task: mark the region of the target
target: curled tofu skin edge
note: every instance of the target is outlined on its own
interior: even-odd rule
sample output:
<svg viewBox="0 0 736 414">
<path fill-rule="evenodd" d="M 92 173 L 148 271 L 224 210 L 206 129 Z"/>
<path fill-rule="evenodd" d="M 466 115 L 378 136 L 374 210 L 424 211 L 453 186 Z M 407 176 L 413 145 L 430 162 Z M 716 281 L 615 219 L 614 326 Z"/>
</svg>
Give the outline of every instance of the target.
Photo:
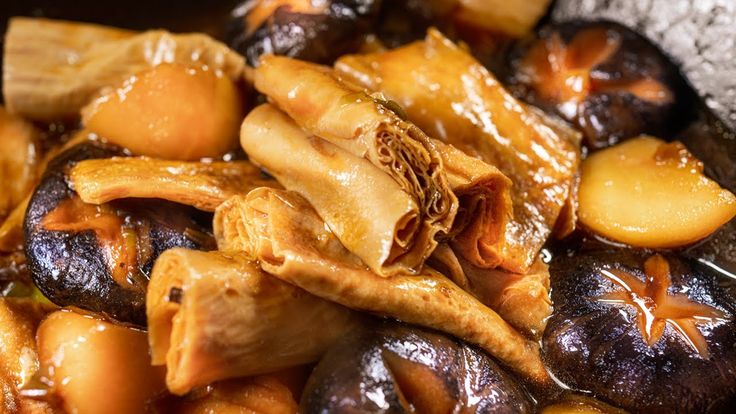
<svg viewBox="0 0 736 414">
<path fill-rule="evenodd" d="M 364 158 L 356 156 L 321 138 L 307 135 L 288 116 L 270 104 L 265 104 L 251 111 L 241 126 L 241 144 L 251 160 L 264 168 L 288 189 L 299 193 L 309 201 L 346 248 L 362 258 L 364 262 L 376 272 L 384 276 L 402 272 L 411 274 L 413 266 L 425 259 L 427 245 L 432 243 L 431 234 L 420 227 L 419 208 L 411 196 L 402 190 L 399 185 L 387 175 Z M 417 236 L 409 244 L 403 243 L 401 234 L 418 232 Z"/>
<path fill-rule="evenodd" d="M 164 63 L 174 63 L 197 66 L 206 66 L 211 70 L 219 71 L 234 81 L 238 81 L 242 75 L 245 64 L 244 58 L 232 51 L 225 45 L 203 34 L 174 34 L 161 30 L 153 30 L 140 33 L 97 25 L 36 18 L 16 17 L 10 19 L 5 39 L 5 49 L 3 71 L 3 91 L 6 104 L 12 111 L 32 120 L 49 122 L 64 119 L 77 119 L 80 109 L 96 96 L 101 88 L 120 84 L 131 76 L 148 68 Z"/>
<path fill-rule="evenodd" d="M 354 255 L 345 249 L 306 200 L 294 192 L 262 188 L 251 191 L 247 196 L 238 196 L 224 203 L 215 213 L 215 232 L 220 248 L 242 247 L 258 260 L 265 271 L 312 294 L 357 310 L 370 312 L 442 331 L 477 345 L 506 364 L 510 368 L 536 383 L 547 383 L 550 379 L 541 360 L 538 344 L 524 338 L 496 313 L 436 271 L 425 267 L 420 275 L 398 275 L 386 278 L 373 273 Z"/>
<path fill-rule="evenodd" d="M 154 266 L 147 293 L 147 314 L 153 365 L 167 365 L 166 384 L 171 393 L 182 395 L 193 389 L 223 379 L 261 374 L 316 361 L 333 342 L 357 326 L 362 317 L 343 306 L 321 299 L 265 273 L 243 253 L 205 252 L 183 249 L 171 249 L 161 255 Z"/>
<path fill-rule="evenodd" d="M 453 282 L 474 296 L 482 303 L 497 312 L 501 317 L 515 328 L 529 337 L 538 339 L 545 329 L 547 320 L 553 312 L 552 302 L 550 296 L 550 277 L 548 265 L 538 258 L 527 274 L 512 273 L 501 269 L 487 269 L 478 267 L 454 252 L 448 244 L 443 243 L 438 246 L 428 264 L 448 276 Z"/>
<path fill-rule="evenodd" d="M 494 267 L 503 263 L 503 250 L 505 246 L 505 238 L 506 226 L 513 216 L 513 208 L 511 198 L 512 182 L 495 167 L 468 155 L 454 147 L 432 138 L 432 143 L 442 158 L 450 187 L 459 201 L 459 209 L 450 236 L 450 242 L 456 250 L 463 252 L 465 256 L 472 257 L 474 263 L 482 263 L 484 267 Z"/>
<path fill-rule="evenodd" d="M 572 130 L 539 114 L 510 95 L 485 67 L 464 50 L 453 43 L 436 30 L 430 29 L 425 40 L 385 52 L 341 57 L 335 64 L 335 72 L 345 81 L 383 94 L 403 107 L 409 119 L 431 136 L 457 148 L 496 167 L 512 181 L 513 218 L 507 225 L 501 268 L 522 274 L 529 270 L 542 246 L 552 232 L 560 212 L 573 193 L 571 188 L 579 162 L 579 135 Z M 467 259 L 482 267 L 494 267 L 492 257 L 474 257 L 466 253 Z"/>
<path fill-rule="evenodd" d="M 71 184 L 84 203 L 99 204 L 122 198 L 154 198 L 163 199 L 191 206 L 204 211 L 212 212 L 224 201 L 237 194 L 245 194 L 254 188 L 266 186 L 280 188 L 277 182 L 263 177 L 259 168 L 247 161 L 221 162 L 189 162 L 171 161 L 142 157 L 116 157 L 109 159 L 95 159 L 78 162 L 70 171 Z"/>
<path fill-rule="evenodd" d="M 289 58 L 269 55 L 262 58 L 261 63 L 255 71 L 255 88 L 269 97 L 270 101 L 291 117 L 303 129 L 361 158 L 365 158 L 392 178 L 419 206 L 419 224 L 416 232 L 403 234 L 400 242 L 405 245 L 418 244 L 424 248 L 424 254 L 418 255 L 413 263 L 407 263 L 408 271 L 417 272 L 436 246 L 435 237 L 449 232 L 458 209 L 458 202 L 448 185 L 441 158 L 431 145 L 427 136 L 416 126 L 404 120 L 369 95 L 359 92 L 337 80 L 330 68 Z"/>
</svg>

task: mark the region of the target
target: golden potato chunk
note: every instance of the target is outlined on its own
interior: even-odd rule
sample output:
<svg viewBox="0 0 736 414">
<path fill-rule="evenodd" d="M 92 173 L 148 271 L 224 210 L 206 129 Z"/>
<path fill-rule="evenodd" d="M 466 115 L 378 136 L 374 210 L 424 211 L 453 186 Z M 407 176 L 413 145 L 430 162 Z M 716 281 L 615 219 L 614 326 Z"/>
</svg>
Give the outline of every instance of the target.
<svg viewBox="0 0 736 414">
<path fill-rule="evenodd" d="M 128 79 L 120 87 L 101 96 L 82 109 L 82 119 L 85 126 L 105 139 L 129 149 L 136 154 L 168 159 L 185 160 L 194 160 L 205 157 L 217 157 L 237 146 L 239 127 L 244 111 L 241 95 L 233 81 L 215 71 L 202 68 L 198 69 L 176 64 L 162 64 Z"/>
<path fill-rule="evenodd" d="M 143 413 L 149 399 L 166 390 L 164 379 L 165 369 L 151 366 L 146 333 L 89 316 L 65 310 L 53 313 L 42 322 L 37 333 L 38 354 L 42 371 L 52 385 L 52 389 L 66 412 L 82 414 L 89 413 Z"/>
<path fill-rule="evenodd" d="M 736 215 L 736 197 L 703 174 L 703 165 L 679 142 L 668 143 L 652 137 L 642 136 L 596 153 L 584 161 L 579 196 L 579 216 L 583 225 L 609 239 L 635 246 L 653 248 L 668 248 L 690 244 L 707 236 Z"/>
</svg>

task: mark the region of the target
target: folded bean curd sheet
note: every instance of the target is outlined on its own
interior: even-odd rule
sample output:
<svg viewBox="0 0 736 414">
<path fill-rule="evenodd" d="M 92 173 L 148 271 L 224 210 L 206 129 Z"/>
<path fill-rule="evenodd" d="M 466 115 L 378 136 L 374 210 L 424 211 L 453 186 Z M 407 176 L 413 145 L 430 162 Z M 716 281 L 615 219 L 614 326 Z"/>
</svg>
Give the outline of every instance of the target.
<svg viewBox="0 0 736 414">
<path fill-rule="evenodd" d="M 485 252 L 459 248 L 459 253 L 477 266 L 488 268 L 497 266 L 501 251 L 501 267 L 509 271 L 523 273 L 529 270 L 544 242 L 551 234 L 561 210 L 571 197 L 574 178 L 579 162 L 579 134 L 557 122 L 553 122 L 516 99 L 507 92 L 491 73 L 466 51 L 453 43 L 436 30 L 430 29 L 426 39 L 395 49 L 377 53 L 344 56 L 336 62 L 335 69 L 339 76 L 350 84 L 359 85 L 372 92 L 380 92 L 403 107 L 409 119 L 429 135 L 455 147 L 496 167 L 512 181 L 513 218 L 506 229 L 505 245 L 499 244 Z"/>
<path fill-rule="evenodd" d="M 419 275 L 400 275 L 382 277 L 369 270 L 359 258 L 347 250 L 325 225 L 323 220 L 304 198 L 295 192 L 265 188 L 252 190 L 247 196 L 236 196 L 221 205 L 215 213 L 214 229 L 220 250 L 242 250 L 258 261 L 266 272 L 322 298 L 333 301 L 356 310 L 374 313 L 442 331 L 479 346 L 517 372 L 538 383 L 546 383 L 549 379 L 540 357 L 538 344 L 523 337 L 496 313 L 442 275 L 426 266 Z"/>
<path fill-rule="evenodd" d="M 332 343 L 359 325 L 363 316 L 338 304 L 321 299 L 263 272 L 259 266 L 241 253 L 205 252 L 179 248 L 166 251 L 157 260 L 153 269 L 147 293 L 147 312 L 149 336 L 153 365 L 167 365 L 166 381 L 168 389 L 174 394 L 182 395 L 193 389 L 222 379 L 270 373 L 281 369 L 317 361 Z"/>
<path fill-rule="evenodd" d="M 422 249 L 421 253 L 405 258 L 404 265 L 407 270 L 417 271 L 436 245 L 434 236 L 449 233 L 458 208 L 458 201 L 449 187 L 441 158 L 424 133 L 410 122 L 406 122 L 376 99 L 362 92 L 358 92 L 337 80 L 330 68 L 285 57 L 273 56 L 264 56 L 255 72 L 255 88 L 269 98 L 270 102 L 287 114 L 310 135 L 316 136 L 359 158 L 364 158 L 395 181 L 402 190 L 411 197 L 418 209 L 417 221 L 408 224 L 403 232 L 397 232 L 394 251 L 400 254 L 399 250 Z M 370 258 L 361 256 L 377 273 L 384 273 Z M 360 255 L 352 246 L 347 243 L 349 249 Z"/>
<path fill-rule="evenodd" d="M 236 194 L 244 194 L 257 187 L 267 186 L 281 188 L 275 180 L 265 178 L 258 167 L 247 161 L 219 162 L 194 162 L 172 161 L 143 157 L 114 157 L 109 159 L 95 159 L 80 161 L 70 170 L 70 180 L 76 192 L 85 203 L 100 204 L 123 198 L 159 198 L 191 206 L 204 211 L 213 211 L 223 202 Z"/>
<path fill-rule="evenodd" d="M 482 258 L 486 267 L 494 267 L 503 263 L 506 227 L 513 218 L 513 207 L 511 197 L 512 181 L 495 167 L 477 158 L 467 155 L 460 150 L 433 138 L 432 143 L 442 158 L 450 187 L 459 200 L 459 209 L 449 239 L 454 250 L 463 252 L 465 257 Z"/>
</svg>

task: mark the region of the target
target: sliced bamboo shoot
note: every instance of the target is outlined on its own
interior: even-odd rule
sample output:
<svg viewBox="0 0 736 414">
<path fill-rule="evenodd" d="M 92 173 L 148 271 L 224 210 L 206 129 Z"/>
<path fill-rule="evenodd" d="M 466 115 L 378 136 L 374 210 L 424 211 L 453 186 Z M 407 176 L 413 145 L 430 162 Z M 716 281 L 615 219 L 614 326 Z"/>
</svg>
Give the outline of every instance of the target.
<svg viewBox="0 0 736 414">
<path fill-rule="evenodd" d="M 736 196 L 705 176 L 702 163 L 691 155 L 680 142 L 667 143 L 652 137 L 643 136 L 592 154 L 583 164 L 581 184 L 579 192 L 579 216 L 583 225 L 609 239 L 635 246 L 653 248 L 668 248 L 686 245 L 704 238 L 736 216 Z"/>
<path fill-rule="evenodd" d="M 203 34 L 174 34 L 161 30 L 154 30 L 140 33 L 90 24 L 59 21 L 37 18 L 17 17 L 10 19 L 5 39 L 3 74 L 3 95 L 10 110 L 27 118 L 40 121 L 53 121 L 65 119 L 76 119 L 79 115 L 79 110 L 95 96 L 101 88 L 118 85 L 135 74 L 162 63 L 176 63 L 197 67 L 206 67 L 213 71 L 221 72 L 232 80 L 237 80 L 241 77 L 244 66 L 244 59 L 224 45 Z"/>
<path fill-rule="evenodd" d="M 265 178 L 257 167 L 247 161 L 219 162 L 208 163 L 167 161 L 142 157 L 118 157 L 109 159 L 97 159 L 81 161 L 71 169 L 70 178 L 74 189 L 85 203 L 102 204 L 116 199 L 127 198 L 159 198 L 191 206 L 206 211 L 213 211 L 223 202 L 234 195 L 245 194 L 254 188 L 263 186 L 280 187 L 276 181 Z"/>
</svg>

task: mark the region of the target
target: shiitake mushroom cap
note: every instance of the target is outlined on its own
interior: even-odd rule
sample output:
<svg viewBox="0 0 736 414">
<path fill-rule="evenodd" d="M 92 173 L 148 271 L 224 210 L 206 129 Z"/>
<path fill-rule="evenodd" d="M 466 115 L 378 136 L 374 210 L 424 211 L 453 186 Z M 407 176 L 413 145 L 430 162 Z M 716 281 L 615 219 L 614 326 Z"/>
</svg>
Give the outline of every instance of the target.
<svg viewBox="0 0 736 414">
<path fill-rule="evenodd" d="M 65 151 L 50 162 L 29 203 L 24 223 L 25 249 L 28 265 L 33 282 L 48 299 L 60 306 L 76 306 L 80 308 L 105 314 L 118 320 L 142 326 L 146 325 L 145 296 L 148 277 L 156 257 L 165 250 L 174 247 L 203 248 L 198 242 L 185 235 L 186 228 L 200 231 L 205 230 L 196 218 L 197 214 L 190 207 L 157 200 L 125 200 L 111 205 L 123 220 L 146 223 L 138 237 L 145 237 L 150 246 L 145 263 L 137 263 L 137 277 L 129 278 L 124 286 L 114 279 L 103 245 L 94 230 L 68 231 L 47 230 L 42 221 L 62 203 L 76 198 L 76 194 L 67 183 L 67 172 L 76 162 L 87 159 L 104 158 L 124 154 L 119 148 L 98 142 L 90 142 L 77 145 Z"/>
<path fill-rule="evenodd" d="M 550 112 L 556 113 L 580 129 L 584 136 L 584 144 L 591 149 L 604 148 L 628 138 L 644 134 L 668 137 L 681 129 L 694 113 L 694 97 L 676 66 L 649 40 L 632 30 L 616 22 L 577 20 L 552 24 L 542 28 L 535 39 L 526 39 L 516 44 L 509 54 L 509 66 L 506 78 L 513 93 L 525 100 Z M 570 105 L 545 96 L 536 88 L 525 67 L 525 60 L 534 46 L 558 36 L 564 46 L 568 47 L 575 37 L 584 31 L 604 31 L 608 38 L 615 39 L 619 46 L 609 56 L 589 69 L 588 74 L 594 86 L 579 105 L 572 109 Z M 627 88 L 615 86 L 643 80 L 651 80 L 658 83 L 671 99 L 648 100 L 631 93 Z M 576 52 L 589 53 L 598 50 L 584 50 Z"/>
<path fill-rule="evenodd" d="M 252 0 L 248 0 L 236 10 L 227 35 L 229 45 L 244 56 L 250 65 L 257 67 L 261 54 L 277 54 L 319 63 L 330 63 L 340 56 L 351 51 L 356 51 L 372 28 L 378 16 L 382 0 L 327 0 L 327 6 L 323 12 L 313 13 L 304 13 L 293 11 L 287 3 L 274 9 L 272 14 L 262 21 L 258 27 L 249 27 L 248 14 L 257 8 Z"/>
<path fill-rule="evenodd" d="M 673 254 L 661 254 L 669 265 L 671 282 L 668 295 L 686 295 L 689 301 L 711 307 L 726 316 L 726 320 L 714 320 L 696 325 L 708 345 L 709 356 L 704 357 L 694 350 L 672 324 L 667 323 L 661 338 L 649 347 L 637 325 L 637 310 L 632 306 L 600 300 L 605 295 L 622 289 L 603 273 L 617 269 L 626 272 L 644 283 L 648 277 L 641 270 L 646 260 L 652 257 L 652 253 L 642 250 L 598 246 L 591 248 L 584 247 L 555 257 L 550 266 L 552 294 L 555 310 L 549 321 L 543 337 L 543 356 L 550 371 L 564 383 L 577 390 L 592 392 L 596 397 L 633 412 L 680 412 L 684 413 L 725 412 L 736 403 L 736 335 L 734 298 L 720 287 L 716 276 L 695 269 L 686 261 Z M 644 302 L 652 298 L 640 297 Z"/>
<path fill-rule="evenodd" d="M 507 374 L 485 353 L 456 339 L 438 333 L 393 322 L 383 322 L 359 331 L 335 344 L 327 353 L 316 367 L 308 380 L 301 400 L 300 411 L 304 413 L 346 413 L 363 412 L 386 413 L 421 412 L 430 413 L 465 412 L 492 413 L 516 413 L 531 412 L 532 404 L 526 392 L 512 377 Z"/>
</svg>

